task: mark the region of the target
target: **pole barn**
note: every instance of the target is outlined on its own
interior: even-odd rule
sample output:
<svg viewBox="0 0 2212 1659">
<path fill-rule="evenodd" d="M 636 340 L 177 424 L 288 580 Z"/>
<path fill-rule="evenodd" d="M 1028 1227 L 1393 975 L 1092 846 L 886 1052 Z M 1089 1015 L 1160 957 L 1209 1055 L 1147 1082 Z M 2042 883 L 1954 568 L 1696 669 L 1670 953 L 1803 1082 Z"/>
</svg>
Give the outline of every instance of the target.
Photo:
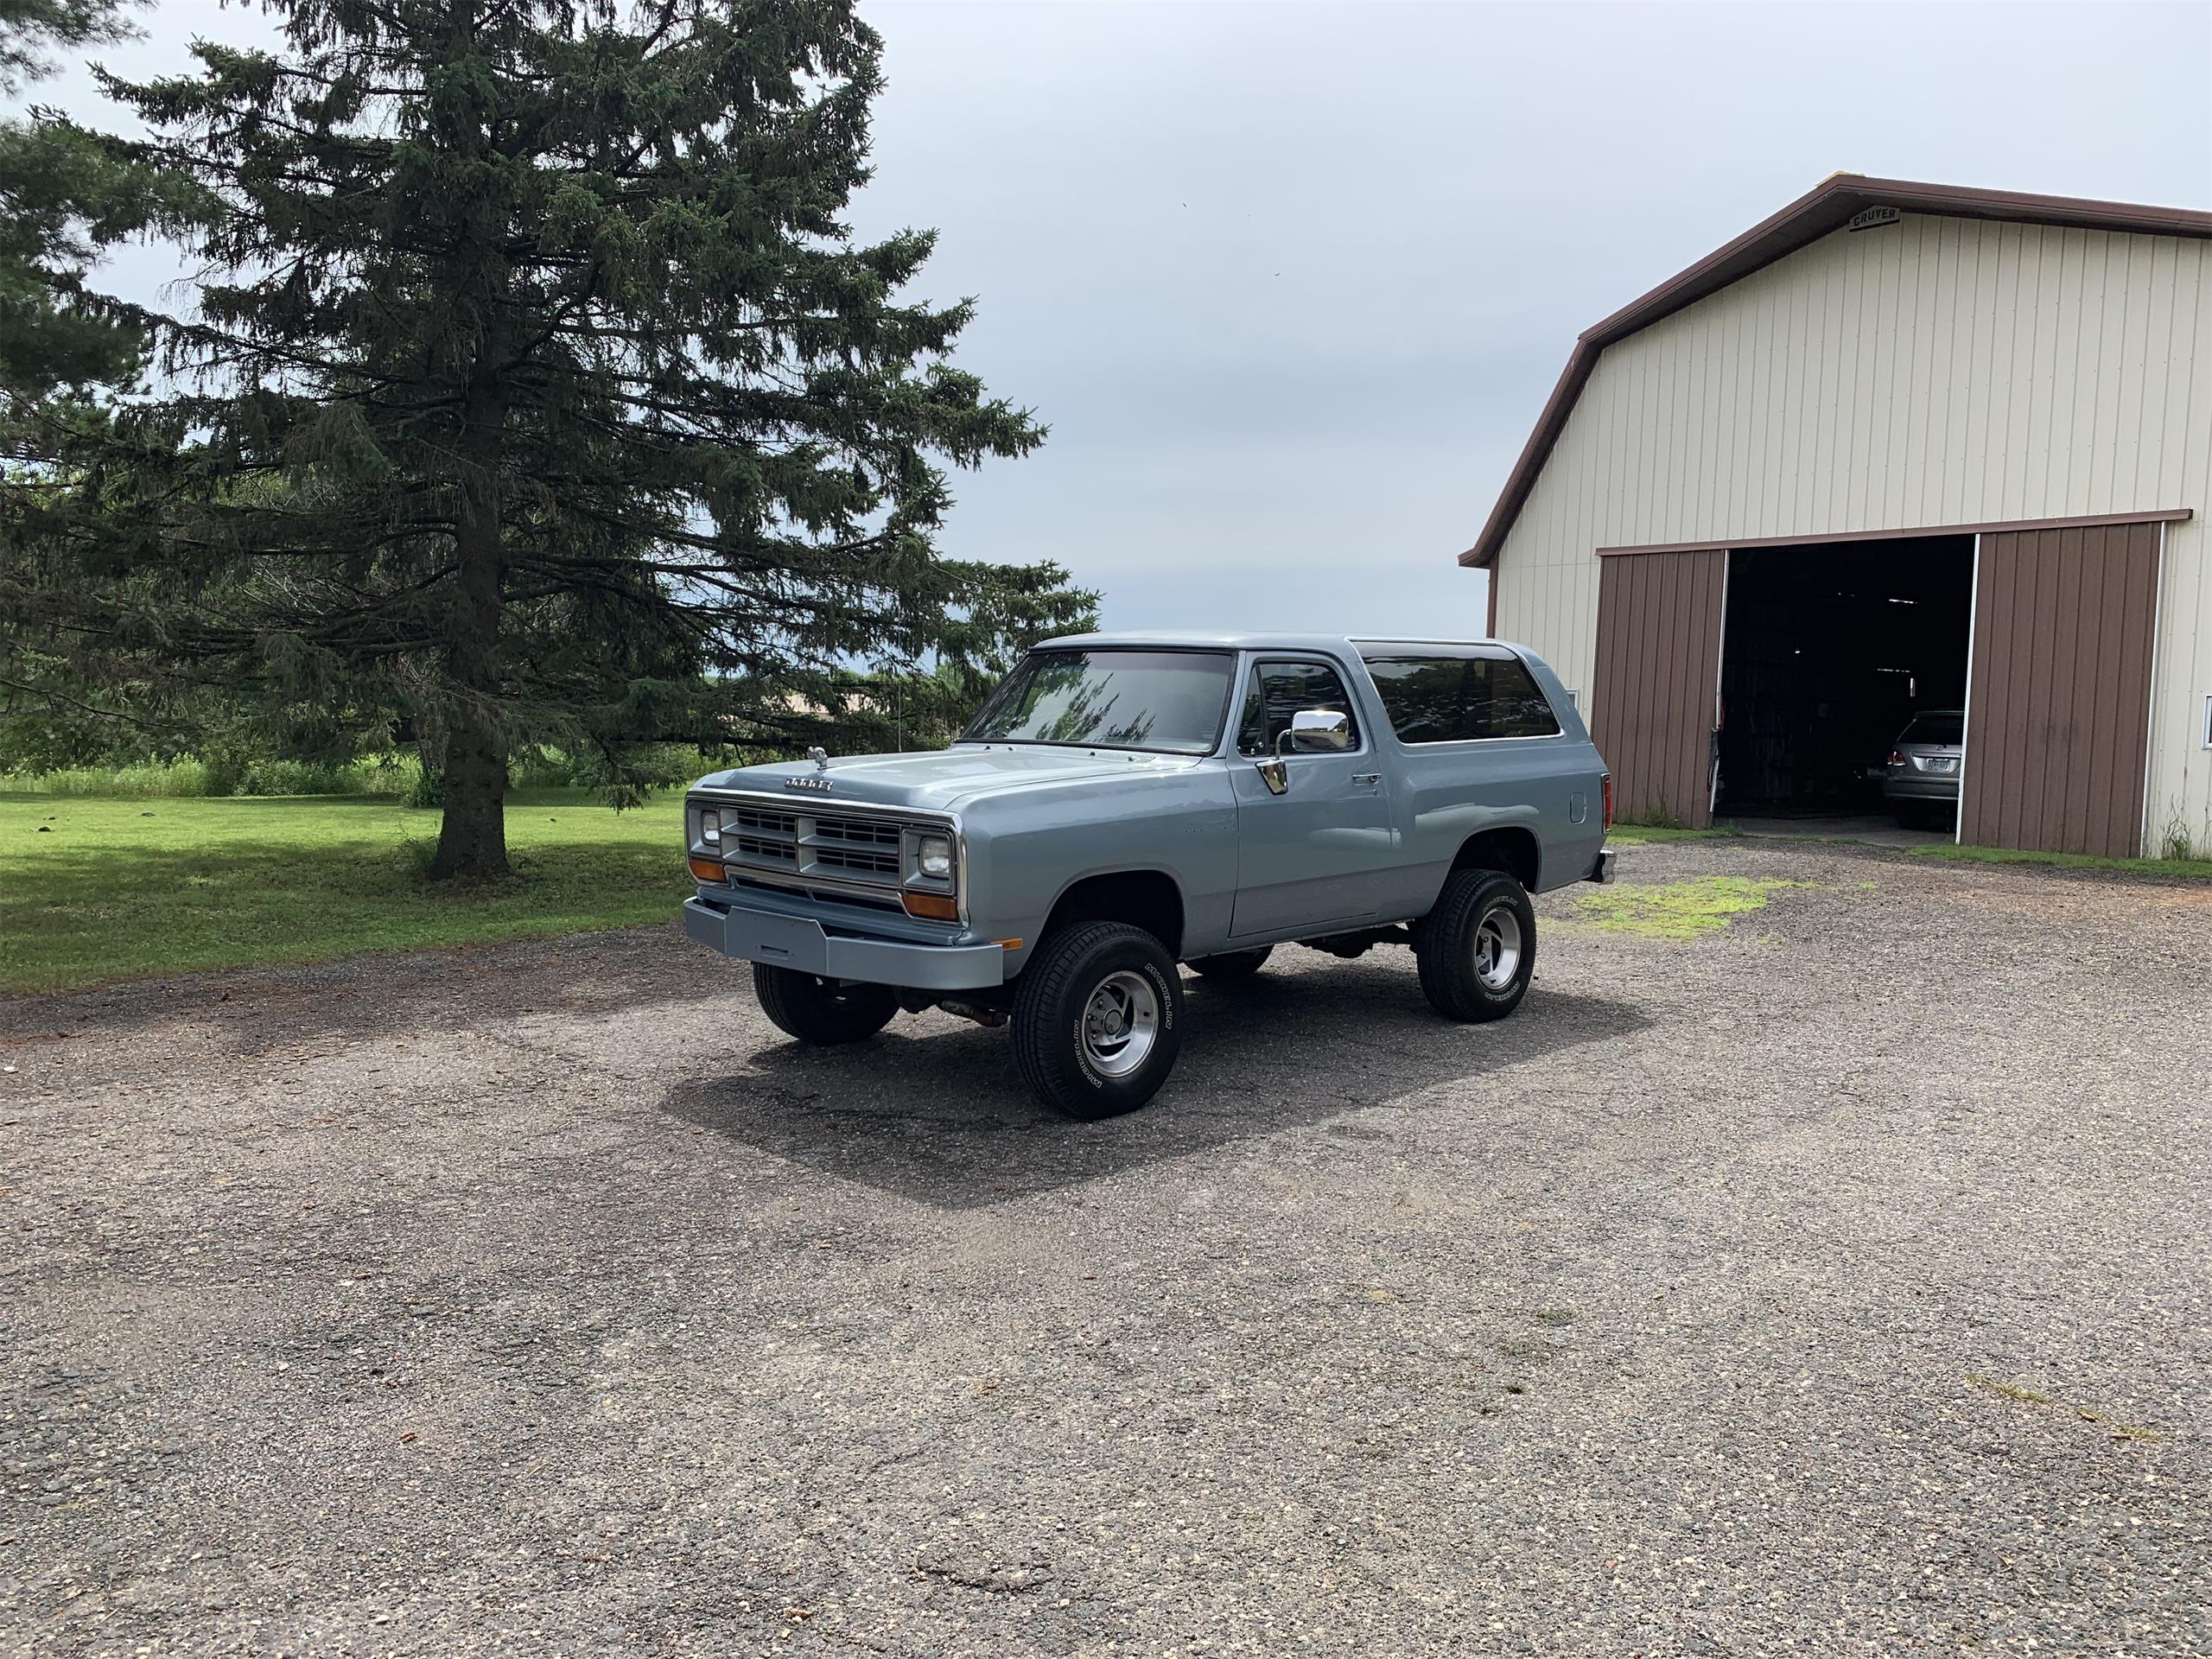
<svg viewBox="0 0 2212 1659">
<path fill-rule="evenodd" d="M 1954 830 L 1967 843 L 2114 855 L 2212 848 L 2212 580 L 2202 519 L 2212 480 L 2212 213 L 1839 175 L 1582 334 L 1478 538 L 1460 562 L 1491 572 L 1491 632 L 1532 645 L 1575 688 L 1614 773 L 1621 817 L 1702 826 L 1717 812 L 1852 812 L 1881 806 L 1881 761 L 1902 731 L 1948 724 L 1957 743 Z"/>
</svg>

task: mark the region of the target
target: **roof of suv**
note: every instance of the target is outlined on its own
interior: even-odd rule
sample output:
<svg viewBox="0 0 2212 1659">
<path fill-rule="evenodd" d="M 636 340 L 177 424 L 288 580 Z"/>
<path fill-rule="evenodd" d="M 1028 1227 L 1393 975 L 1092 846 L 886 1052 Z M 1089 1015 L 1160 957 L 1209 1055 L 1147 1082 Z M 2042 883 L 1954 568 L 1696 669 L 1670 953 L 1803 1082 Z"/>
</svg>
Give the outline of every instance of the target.
<svg viewBox="0 0 2212 1659">
<path fill-rule="evenodd" d="M 1184 649 L 1208 647 L 1226 650 L 1357 650 L 1363 645 L 1436 645 L 1465 646 L 1504 644 L 1491 639 L 1436 639 L 1390 636 L 1351 636 L 1283 632 L 1166 631 L 1131 631 L 1124 630 L 1058 637 L 1041 642 L 1038 648 L 1095 648 L 1151 646 Z"/>
</svg>

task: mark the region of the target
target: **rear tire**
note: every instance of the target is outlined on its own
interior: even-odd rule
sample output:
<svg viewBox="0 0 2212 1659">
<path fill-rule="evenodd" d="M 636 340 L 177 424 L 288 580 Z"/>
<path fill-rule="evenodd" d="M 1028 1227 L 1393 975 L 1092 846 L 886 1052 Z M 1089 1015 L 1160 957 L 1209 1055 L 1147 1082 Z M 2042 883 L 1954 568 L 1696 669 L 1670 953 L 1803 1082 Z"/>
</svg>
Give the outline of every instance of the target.
<svg viewBox="0 0 2212 1659">
<path fill-rule="evenodd" d="M 1421 987 L 1433 1007 L 1447 1018 L 1465 1021 L 1490 1021 L 1511 1014 L 1525 994 L 1533 972 L 1536 940 L 1535 918 L 1529 895 L 1515 878 L 1499 870 L 1458 870 L 1447 878 L 1435 906 L 1413 927 Z"/>
<path fill-rule="evenodd" d="M 1185 964 L 1201 976 L 1226 983 L 1248 981 L 1258 973 L 1271 956 L 1272 946 L 1262 946 L 1256 949 L 1218 954 L 1192 959 Z"/>
<path fill-rule="evenodd" d="M 826 978 L 776 966 L 755 963 L 753 971 L 755 995 L 765 1014 L 776 1027 L 804 1045 L 835 1046 L 865 1039 L 881 1029 L 899 1009 L 896 990 L 888 986 Z"/>
<path fill-rule="evenodd" d="M 1040 1101 L 1070 1117 L 1089 1122 L 1131 1111 L 1145 1104 L 1166 1080 L 1179 1047 L 1183 1010 L 1181 981 L 1171 956 L 1154 935 L 1123 923 L 1096 922 L 1075 925 L 1046 938 L 1017 981 L 1012 1027 L 1014 1054 L 1020 1076 Z"/>
</svg>

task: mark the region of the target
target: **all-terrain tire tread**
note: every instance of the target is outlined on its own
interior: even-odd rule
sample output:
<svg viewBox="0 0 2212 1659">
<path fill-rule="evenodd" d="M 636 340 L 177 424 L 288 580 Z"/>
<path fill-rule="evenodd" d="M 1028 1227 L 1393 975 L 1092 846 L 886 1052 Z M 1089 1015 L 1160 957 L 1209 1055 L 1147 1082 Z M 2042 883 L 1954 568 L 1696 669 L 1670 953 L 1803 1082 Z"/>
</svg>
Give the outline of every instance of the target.
<svg viewBox="0 0 2212 1659">
<path fill-rule="evenodd" d="M 1026 965 L 1017 982 L 1010 1034 L 1017 1072 L 1034 1096 L 1070 1116 L 1084 1119 L 1112 1114 L 1087 1109 L 1090 1103 L 1071 1091 L 1058 1074 L 1054 1063 L 1060 1044 L 1060 1003 L 1079 966 L 1099 945 L 1118 939 L 1141 941 L 1165 957 L 1168 954 L 1155 936 L 1144 930 L 1124 923 L 1101 921 L 1077 924 L 1050 936 L 1039 945 L 1037 957 Z M 1165 978 L 1172 990 L 1175 978 L 1172 957 L 1168 957 Z"/>
<path fill-rule="evenodd" d="M 806 977 L 793 970 L 755 963 L 753 976 L 756 998 L 767 1019 L 779 1029 L 800 1042 L 817 1046 L 834 1046 L 863 1039 L 880 1030 L 898 1011 L 896 995 L 887 987 L 868 988 L 880 994 L 839 1013 L 848 1017 L 824 1021 L 795 1004 L 793 994 Z"/>
<path fill-rule="evenodd" d="M 1435 906 L 1414 925 L 1414 951 L 1421 988 L 1433 1008 L 1446 1017 L 1462 1021 L 1483 1021 L 1503 1018 L 1516 1007 L 1533 971 L 1536 944 L 1533 912 L 1517 880 L 1505 872 L 1486 869 L 1457 870 L 1447 878 Z M 1484 991 L 1474 974 L 1471 953 L 1460 942 L 1497 897 L 1500 884 L 1518 899 L 1522 929 L 1522 963 L 1515 993 L 1501 999 Z"/>
</svg>

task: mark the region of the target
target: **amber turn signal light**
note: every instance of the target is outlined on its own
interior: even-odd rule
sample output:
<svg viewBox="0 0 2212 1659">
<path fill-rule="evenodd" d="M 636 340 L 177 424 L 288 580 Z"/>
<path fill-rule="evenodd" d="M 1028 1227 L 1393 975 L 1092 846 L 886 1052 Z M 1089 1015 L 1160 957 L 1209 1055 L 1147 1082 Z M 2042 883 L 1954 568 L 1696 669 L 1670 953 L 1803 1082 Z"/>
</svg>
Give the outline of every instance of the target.
<svg viewBox="0 0 2212 1659">
<path fill-rule="evenodd" d="M 903 895 L 904 906 L 910 916 L 922 918 L 950 921 L 958 919 L 958 910 L 956 899 L 950 896 L 909 892 Z"/>
<path fill-rule="evenodd" d="M 725 880 L 723 865 L 715 861 L 694 855 L 688 859 L 690 872 L 699 881 L 720 884 Z"/>
</svg>

